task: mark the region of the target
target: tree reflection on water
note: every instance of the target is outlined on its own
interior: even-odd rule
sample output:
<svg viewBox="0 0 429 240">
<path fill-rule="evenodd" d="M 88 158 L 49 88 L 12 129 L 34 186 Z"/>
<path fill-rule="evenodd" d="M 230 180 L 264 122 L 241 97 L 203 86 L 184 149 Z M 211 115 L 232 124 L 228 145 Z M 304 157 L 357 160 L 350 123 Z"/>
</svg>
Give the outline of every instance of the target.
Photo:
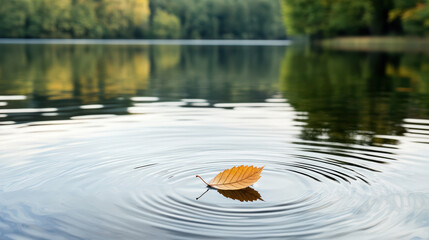
<svg viewBox="0 0 429 240">
<path fill-rule="evenodd" d="M 354 53 L 319 51 L 308 51 L 293 49 L 288 49 L 282 66 L 280 82 L 282 92 L 296 110 L 303 113 L 303 117 L 298 120 L 306 123 L 300 137 L 305 140 L 327 141 L 368 145 L 385 143 L 396 144 L 396 140 L 378 138 L 377 135 L 403 135 L 405 131 L 402 124 L 404 118 L 427 118 L 428 114 L 427 108 L 428 104 L 427 94 L 429 89 L 429 70 L 424 63 L 428 57 L 423 55 L 390 55 L 386 53 Z"/>
</svg>

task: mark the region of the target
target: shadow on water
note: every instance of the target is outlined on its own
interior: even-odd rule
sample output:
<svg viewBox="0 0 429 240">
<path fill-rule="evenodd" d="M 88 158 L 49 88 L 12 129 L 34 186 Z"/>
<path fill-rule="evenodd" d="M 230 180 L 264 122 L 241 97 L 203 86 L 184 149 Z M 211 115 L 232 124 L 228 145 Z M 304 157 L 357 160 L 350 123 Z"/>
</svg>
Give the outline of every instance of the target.
<svg viewBox="0 0 429 240">
<path fill-rule="evenodd" d="M 260 200 L 260 201 L 264 201 L 258 191 L 250 187 L 246 187 L 248 188 L 237 190 L 217 190 L 218 194 L 219 193 L 226 198 L 232 199 L 233 200 L 237 200 L 241 202 L 252 202 Z M 195 199 L 198 200 L 204 196 L 207 192 L 211 190 L 209 187 L 207 190 L 198 197 Z"/>
</svg>

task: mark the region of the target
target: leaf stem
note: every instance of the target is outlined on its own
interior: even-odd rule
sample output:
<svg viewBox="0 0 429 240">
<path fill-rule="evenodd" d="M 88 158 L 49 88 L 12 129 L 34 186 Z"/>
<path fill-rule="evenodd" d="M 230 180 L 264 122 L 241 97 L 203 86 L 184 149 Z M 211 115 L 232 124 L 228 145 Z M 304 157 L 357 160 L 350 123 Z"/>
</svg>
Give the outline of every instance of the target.
<svg viewBox="0 0 429 240">
<path fill-rule="evenodd" d="M 199 175 L 197 175 L 195 176 L 199 178 L 208 186 L 211 186 L 203 180 Z"/>
<path fill-rule="evenodd" d="M 195 199 L 198 200 L 210 190 L 210 188 L 208 188 L 205 192 Z"/>
</svg>

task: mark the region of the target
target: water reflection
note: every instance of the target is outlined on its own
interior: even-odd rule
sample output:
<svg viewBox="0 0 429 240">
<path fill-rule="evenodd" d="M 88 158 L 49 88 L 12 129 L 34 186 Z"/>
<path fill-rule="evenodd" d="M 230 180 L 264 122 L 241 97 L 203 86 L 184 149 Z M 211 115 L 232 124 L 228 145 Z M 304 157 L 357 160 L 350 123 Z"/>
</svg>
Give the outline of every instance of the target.
<svg viewBox="0 0 429 240">
<path fill-rule="evenodd" d="M 129 239 L 154 238 L 195 239 L 240 237 L 244 238 L 309 239 L 355 238 L 410 239 L 428 238 L 429 188 L 427 182 L 429 130 L 429 110 L 427 56 L 415 54 L 355 53 L 314 51 L 280 47 L 158 46 L 15 46 L 0 46 L 0 147 L 0 237 L 7 238 L 55 239 L 70 238 L 110 239 L 116 237 Z M 249 165 L 267 165 L 262 177 L 255 185 L 256 190 L 209 192 L 196 202 L 195 197 L 201 194 L 201 183 L 194 178 L 195 174 L 215 175 L 222 167 Z"/>
<path fill-rule="evenodd" d="M 283 64 L 280 83 L 282 91 L 289 102 L 295 109 L 307 113 L 297 120 L 306 124 L 300 136 L 302 140 L 325 141 L 364 145 L 398 144 L 397 140 L 393 139 L 380 138 L 379 135 L 391 135 L 402 136 L 406 131 L 402 125 L 403 119 L 411 117 L 420 118 L 428 118 L 429 71 L 425 63 L 428 57 L 424 55 L 390 55 L 386 53 L 354 53 L 332 52 L 307 52 L 293 49 L 287 51 Z"/>
<path fill-rule="evenodd" d="M 186 99 L 204 99 L 207 103 L 186 102 L 186 106 L 197 107 L 206 107 L 220 101 L 229 102 L 245 101 L 250 102 L 262 100 L 269 97 L 277 91 L 279 62 L 284 53 L 284 47 L 274 46 L 269 47 L 233 46 L 125 46 L 71 45 L 0 45 L 0 92 L 9 108 L 31 108 L 36 109 L 50 107 L 58 108 L 57 114 L 26 114 L 20 113 L 8 115 L 5 121 L 25 122 L 39 120 L 50 120 L 69 119 L 75 115 L 113 114 L 117 115 L 128 114 L 127 108 L 134 106 L 135 102 L 164 101 Z M 81 107 L 95 104 L 103 108 L 90 108 Z"/>
<path fill-rule="evenodd" d="M 254 189 L 250 187 L 246 187 L 248 188 L 237 190 L 218 190 L 218 194 L 219 193 L 225 197 L 228 198 L 242 202 L 251 202 L 256 201 L 258 200 L 263 201 L 259 192 Z"/>
<path fill-rule="evenodd" d="M 222 47 L 192 46 L 140 46 L 54 45 L 0 45 L 0 64 L 1 68 L 0 77 L 1 94 L 6 95 L 17 94 L 32 97 L 34 101 L 40 102 L 68 100 L 86 104 L 105 101 L 123 96 L 155 96 L 165 100 L 183 98 L 202 98 L 212 100 L 221 100 L 229 102 L 260 99 L 269 96 L 269 92 L 274 90 L 278 77 L 278 64 L 284 53 L 284 47 L 242 47 L 226 46 Z"/>
<path fill-rule="evenodd" d="M 237 190 L 215 190 L 219 193 L 226 198 L 239 201 L 242 202 L 252 202 L 260 200 L 260 201 L 264 201 L 261 196 L 260 193 L 251 187 L 246 187 L 248 188 Z M 198 197 L 195 199 L 198 200 L 204 196 L 207 192 L 211 190 L 209 187 L 207 190 Z"/>
<path fill-rule="evenodd" d="M 304 140 L 337 142 L 364 145 L 397 145 L 397 139 L 379 137 L 386 135 L 402 136 L 406 133 L 402 120 L 409 118 L 419 119 L 428 118 L 429 98 L 429 83 L 428 56 L 417 54 L 356 53 L 309 51 L 304 49 L 288 48 L 284 56 L 285 47 L 215 46 L 181 46 L 175 45 L 161 46 L 35 45 L 0 45 L 0 110 L 4 122 L 25 122 L 39 120 L 53 120 L 68 119 L 81 115 L 113 114 L 118 115 L 129 114 L 129 109 L 143 102 L 182 100 L 182 107 L 220 107 L 220 103 L 270 101 L 273 96 L 284 101 L 283 95 L 296 110 L 303 113 L 295 120 L 306 124 L 299 137 Z"/>
</svg>

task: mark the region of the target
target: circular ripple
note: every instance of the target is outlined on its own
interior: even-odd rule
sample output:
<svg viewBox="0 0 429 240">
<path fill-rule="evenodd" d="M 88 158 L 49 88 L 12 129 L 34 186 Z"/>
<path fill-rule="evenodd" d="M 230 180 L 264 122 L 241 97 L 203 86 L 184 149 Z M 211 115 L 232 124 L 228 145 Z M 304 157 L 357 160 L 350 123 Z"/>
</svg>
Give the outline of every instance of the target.
<svg viewBox="0 0 429 240">
<path fill-rule="evenodd" d="M 13 160 L 3 161 L 1 174 L 8 177 L 0 179 L 1 207 L 0 232 L 14 234 L 29 238 L 69 237 L 95 239 L 118 238 L 135 239 L 159 237 L 172 238 L 264 238 L 327 239 L 335 237 L 362 237 L 399 238 L 411 236 L 418 231 L 423 237 L 426 215 L 419 210 L 428 205 L 426 195 L 411 195 L 382 176 L 399 161 L 396 149 L 383 147 L 346 145 L 323 142 L 298 141 L 295 136 L 299 126 L 284 125 L 280 120 L 293 119 L 292 112 L 275 112 L 261 106 L 257 110 L 247 107 L 242 111 L 223 113 L 224 119 L 214 119 L 220 110 L 202 110 L 193 115 L 187 110 L 168 112 L 153 116 L 130 116 L 105 119 L 100 127 L 96 120 L 85 120 L 74 126 L 56 126 L 59 132 L 36 132 L 40 126 L 10 130 L 16 133 L 15 145 L 21 147 L 22 151 L 12 154 Z M 261 196 L 251 201 L 240 201 L 214 189 L 201 196 L 208 188 L 194 175 L 199 174 L 208 181 L 224 169 L 241 165 L 265 166 L 261 179 L 251 187 Z M 34 131 L 43 143 L 24 144 Z M 188 121 L 176 121 L 186 117 Z"/>
<path fill-rule="evenodd" d="M 357 234 L 364 229 L 368 232 L 401 226 L 401 221 L 391 219 L 393 209 L 413 208 L 419 204 L 415 205 L 404 196 L 390 196 L 394 189 L 386 189 L 384 185 L 375 184 L 371 188 L 377 189 L 376 194 L 371 190 L 371 196 L 362 193 L 370 189 L 367 184 L 355 186 L 337 184 L 333 186 L 331 182 L 316 181 L 312 179 L 285 169 L 282 163 L 270 162 L 263 172 L 263 176 L 253 187 L 261 196 L 264 201 L 244 202 L 228 198 L 212 188 L 198 200 L 194 199 L 206 190 L 204 184 L 194 177 L 196 173 L 211 178 L 217 174 L 221 165 L 231 165 L 230 161 L 219 162 L 203 162 L 190 167 L 183 166 L 178 168 L 176 163 L 163 164 L 163 166 L 153 165 L 142 168 L 143 173 L 147 171 L 151 177 L 157 176 L 166 186 L 153 189 L 149 195 L 146 191 L 138 192 L 127 200 L 126 204 L 121 204 L 122 209 L 129 214 L 176 237 L 180 236 L 193 237 L 214 237 L 227 238 L 231 236 L 239 236 L 243 238 L 255 237 L 253 238 L 267 237 L 282 238 L 286 237 L 318 239 Z M 261 165 L 261 162 L 251 162 L 255 165 Z M 397 215 L 403 217 L 402 213 L 398 210 Z M 400 236 L 391 234 L 385 236 Z M 403 230 L 397 234 L 404 234 Z"/>
</svg>

